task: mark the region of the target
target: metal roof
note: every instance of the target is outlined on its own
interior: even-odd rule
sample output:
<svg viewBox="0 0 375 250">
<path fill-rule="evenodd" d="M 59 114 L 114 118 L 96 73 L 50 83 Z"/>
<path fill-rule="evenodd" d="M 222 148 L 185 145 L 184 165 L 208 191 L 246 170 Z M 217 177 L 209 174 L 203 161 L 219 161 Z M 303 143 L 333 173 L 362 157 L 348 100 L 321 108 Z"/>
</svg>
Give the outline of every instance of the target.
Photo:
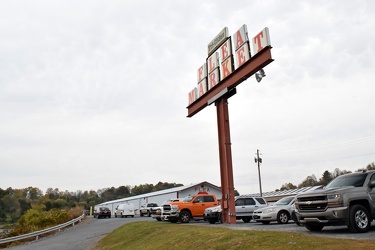
<svg viewBox="0 0 375 250">
<path fill-rule="evenodd" d="M 287 190 L 277 191 L 263 192 L 262 195 L 264 198 L 268 198 L 282 196 L 290 196 L 305 192 L 314 190 L 319 188 L 322 186 L 312 186 L 308 187 L 305 187 L 297 189 L 289 189 Z M 261 196 L 260 193 L 254 193 L 256 194 L 251 194 L 241 195 L 238 197 L 259 197 Z"/>
<path fill-rule="evenodd" d="M 210 185 L 219 189 L 221 189 L 220 187 L 212 184 L 206 181 L 204 181 L 202 182 L 193 184 L 182 186 L 172 188 L 158 191 L 148 193 L 134 196 L 131 196 L 115 200 L 107 201 L 100 204 L 98 205 L 105 205 L 109 203 L 115 203 L 120 202 L 137 199 L 144 198 L 152 196 L 164 195 L 165 194 L 179 192 L 188 189 L 192 187 L 203 185 Z"/>
<path fill-rule="evenodd" d="M 219 189 L 221 188 L 206 181 L 202 182 L 188 185 L 176 187 L 168 189 L 157 191 L 139 195 L 133 196 L 128 197 L 115 200 L 107 201 L 103 203 L 99 204 L 100 205 L 105 205 L 111 203 L 115 203 L 138 199 L 154 196 L 163 195 L 165 194 L 179 192 L 190 188 L 195 186 L 204 185 L 210 185 L 216 187 Z M 284 196 L 292 196 L 301 193 L 314 190 L 319 188 L 322 186 L 312 186 L 308 187 L 305 187 L 297 189 L 290 189 L 281 191 L 277 191 L 263 192 L 262 195 L 263 198 L 268 198 Z M 248 194 L 237 196 L 240 197 L 261 197 L 260 193 L 256 193 L 252 194 Z"/>
</svg>

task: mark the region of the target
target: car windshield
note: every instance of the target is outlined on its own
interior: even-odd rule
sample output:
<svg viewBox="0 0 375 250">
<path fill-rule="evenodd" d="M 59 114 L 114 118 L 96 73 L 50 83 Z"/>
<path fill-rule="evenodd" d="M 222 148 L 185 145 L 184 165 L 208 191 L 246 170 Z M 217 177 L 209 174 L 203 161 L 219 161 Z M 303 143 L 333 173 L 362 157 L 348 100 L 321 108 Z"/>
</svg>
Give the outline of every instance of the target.
<svg viewBox="0 0 375 250">
<path fill-rule="evenodd" d="M 343 175 L 338 177 L 334 179 L 329 183 L 327 185 L 325 188 L 330 188 L 341 187 L 350 186 L 359 187 L 363 186 L 365 180 L 367 176 L 367 174 L 350 174 L 348 175 Z"/>
<path fill-rule="evenodd" d="M 287 205 L 289 204 L 293 201 L 294 197 L 285 197 L 281 199 L 275 203 L 274 202 L 274 206 Z"/>
<path fill-rule="evenodd" d="M 190 202 L 194 197 L 195 196 L 188 196 L 182 201 L 186 202 Z"/>
</svg>

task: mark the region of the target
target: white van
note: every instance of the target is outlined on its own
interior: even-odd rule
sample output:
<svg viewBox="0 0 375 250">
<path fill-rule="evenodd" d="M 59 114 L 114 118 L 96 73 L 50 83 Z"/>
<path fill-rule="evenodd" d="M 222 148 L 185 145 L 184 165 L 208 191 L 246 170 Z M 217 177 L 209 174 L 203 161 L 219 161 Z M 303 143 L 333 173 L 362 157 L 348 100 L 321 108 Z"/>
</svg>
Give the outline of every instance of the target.
<svg viewBox="0 0 375 250">
<path fill-rule="evenodd" d="M 126 217 L 131 216 L 129 217 L 134 217 L 135 213 L 134 206 L 134 204 L 125 203 L 117 206 L 115 212 L 115 217 Z"/>
</svg>

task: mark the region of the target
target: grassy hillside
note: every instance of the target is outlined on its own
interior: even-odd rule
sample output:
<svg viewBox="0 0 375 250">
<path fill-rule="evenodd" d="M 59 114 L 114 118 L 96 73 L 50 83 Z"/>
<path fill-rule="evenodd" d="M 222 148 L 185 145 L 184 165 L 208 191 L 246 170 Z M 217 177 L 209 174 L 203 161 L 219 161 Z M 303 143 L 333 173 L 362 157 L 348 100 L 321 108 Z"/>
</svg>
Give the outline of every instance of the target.
<svg viewBox="0 0 375 250">
<path fill-rule="evenodd" d="M 148 249 L 159 249 L 168 250 L 177 249 L 181 250 L 186 249 L 192 250 L 205 249 L 216 249 L 220 250 L 239 249 L 338 249 L 375 249 L 375 241 L 339 239 L 312 236 L 294 233 L 288 233 L 269 231 L 236 230 L 219 227 L 207 227 L 188 224 L 183 225 L 179 224 L 148 222 L 134 222 L 125 225 L 117 229 L 99 241 L 97 248 L 101 250 Z"/>
</svg>

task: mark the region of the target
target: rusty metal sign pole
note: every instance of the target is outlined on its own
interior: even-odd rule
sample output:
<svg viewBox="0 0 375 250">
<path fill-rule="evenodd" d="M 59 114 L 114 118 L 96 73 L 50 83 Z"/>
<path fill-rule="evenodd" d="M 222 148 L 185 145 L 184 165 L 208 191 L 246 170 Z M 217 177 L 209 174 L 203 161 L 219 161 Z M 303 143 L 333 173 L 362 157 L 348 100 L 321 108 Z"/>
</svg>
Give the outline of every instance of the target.
<svg viewBox="0 0 375 250">
<path fill-rule="evenodd" d="M 234 186 L 232 164 L 231 144 L 230 133 L 229 121 L 228 102 L 227 97 L 221 97 L 216 103 L 217 112 L 218 132 L 219 149 L 220 165 L 221 185 L 222 193 L 222 219 L 223 223 L 236 224 L 235 208 L 234 199 Z"/>
</svg>

